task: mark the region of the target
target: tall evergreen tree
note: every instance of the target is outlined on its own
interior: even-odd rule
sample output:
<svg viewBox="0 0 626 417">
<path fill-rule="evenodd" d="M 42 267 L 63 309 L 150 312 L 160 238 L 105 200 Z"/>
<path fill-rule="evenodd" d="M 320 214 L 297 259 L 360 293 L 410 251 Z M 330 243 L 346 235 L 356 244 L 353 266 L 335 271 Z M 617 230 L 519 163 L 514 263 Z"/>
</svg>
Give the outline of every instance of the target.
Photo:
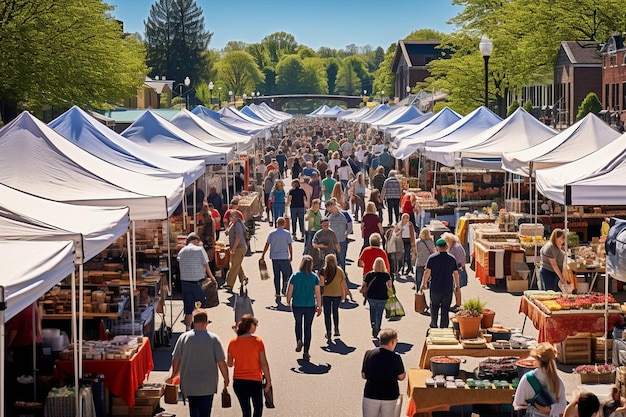
<svg viewBox="0 0 626 417">
<path fill-rule="evenodd" d="M 169 78 L 181 82 L 187 77 L 191 78 L 193 83 L 202 80 L 207 81 L 206 69 L 208 65 L 205 59 L 207 55 L 203 53 L 208 47 L 212 34 L 205 30 L 201 7 L 197 5 L 195 0 L 158 0 L 151 7 L 148 19 L 145 23 L 147 51 L 147 62 L 154 75 L 165 75 Z"/>
</svg>

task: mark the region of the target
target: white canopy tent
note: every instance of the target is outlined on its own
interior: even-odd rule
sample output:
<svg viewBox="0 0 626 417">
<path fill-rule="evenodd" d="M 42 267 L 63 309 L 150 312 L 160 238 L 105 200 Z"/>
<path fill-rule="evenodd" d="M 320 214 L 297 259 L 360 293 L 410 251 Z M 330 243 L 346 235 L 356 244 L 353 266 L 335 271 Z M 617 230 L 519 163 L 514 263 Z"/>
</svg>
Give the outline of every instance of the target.
<svg viewBox="0 0 626 417">
<path fill-rule="evenodd" d="M 389 113 L 393 108 L 384 104 L 379 104 L 369 112 L 365 115 L 354 118 L 349 121 L 360 123 L 369 124 L 374 122 L 380 119 Z"/>
<path fill-rule="evenodd" d="M 114 165 L 131 171 L 148 175 L 169 178 L 175 178 L 182 177 L 186 187 L 204 174 L 204 164 L 197 160 L 180 160 L 156 153 L 138 145 L 110 129 L 78 107 L 74 106 L 48 124 L 49 126 L 62 136 L 69 140 L 84 150 Z"/>
<path fill-rule="evenodd" d="M 504 152 L 502 158 L 502 167 L 512 173 L 524 176 L 532 176 L 531 170 L 548 168 L 568 163 L 581 158 L 605 146 L 620 136 L 620 134 L 595 115 L 590 113 L 579 121 L 551 138 L 531 147 L 509 152 Z"/>
<path fill-rule="evenodd" d="M 196 106 L 191 112 L 207 123 L 211 126 L 211 131 L 216 135 L 220 132 L 228 134 L 233 133 L 233 132 L 247 136 L 252 136 L 256 138 L 264 138 L 271 134 L 269 129 L 266 127 L 252 127 L 248 126 L 248 130 L 242 126 L 229 124 L 221 120 L 221 115 L 218 113 L 203 106 Z"/>
<path fill-rule="evenodd" d="M 20 116 L 0 130 L 0 183 L 28 193 L 57 201 L 94 206 L 129 206 L 131 220 L 166 219 L 182 201 L 184 191 L 182 178 L 176 179 L 156 178 L 119 168 L 88 153 L 61 136 L 47 125 L 35 118 L 27 112 L 23 112 Z"/>
<path fill-rule="evenodd" d="M 351 112 L 345 112 L 345 114 L 342 114 L 338 115 L 338 120 L 353 122 L 356 122 L 358 118 L 363 117 L 367 114 L 374 110 L 366 106 L 364 107 Z"/>
<path fill-rule="evenodd" d="M 514 151 L 527 148 L 541 143 L 555 135 L 556 131 L 541 122 L 520 107 L 512 115 L 489 128 L 474 134 L 468 134 L 467 138 L 459 142 L 445 146 L 431 147 L 431 141 L 425 142 L 424 155 L 428 158 L 449 167 L 459 166 L 501 170 L 502 161 L 502 153 L 507 150 Z"/>
<path fill-rule="evenodd" d="M 165 119 L 151 111 L 147 111 L 125 130 L 120 135 L 141 146 L 163 155 L 169 155 L 180 159 L 191 160 L 202 159 L 206 165 L 220 165 L 225 164 L 233 157 L 234 153 L 231 145 L 222 146 L 212 145 L 202 141 L 196 137 L 179 128 Z"/>
<path fill-rule="evenodd" d="M 626 162 L 626 135 L 625 133 L 603 147 L 575 161 L 555 167 L 536 170 L 536 181 L 539 192 L 550 199 L 561 204 L 570 205 L 603 204 L 594 199 L 593 190 L 582 186 L 576 188 L 581 193 L 574 195 L 569 194 L 570 186 L 584 180 L 581 184 L 590 184 L 597 180 L 591 180 L 592 177 L 611 178 L 615 178 L 611 175 L 601 177 L 602 175 L 611 173 L 611 171 L 622 172 L 622 167 Z M 620 189 L 616 189 L 614 194 L 619 194 L 616 198 L 625 196 L 619 193 Z M 584 194 L 584 190 L 589 190 L 590 194 Z"/>
<path fill-rule="evenodd" d="M 280 111 L 273 109 L 264 102 L 258 105 L 253 103 L 249 106 L 251 110 L 258 114 L 262 116 L 271 115 L 275 118 L 284 121 L 292 120 L 293 116 L 285 112 Z"/>
<path fill-rule="evenodd" d="M 231 130 L 229 131 L 219 123 L 210 118 L 204 118 L 186 110 L 182 110 L 179 114 L 174 117 L 170 122 L 174 125 L 204 142 L 211 145 L 224 147 L 229 145 L 233 149 L 244 150 L 254 145 L 254 137 L 250 134 L 246 135 L 235 132 Z"/>
<path fill-rule="evenodd" d="M 218 112 L 220 115 L 220 120 L 225 123 L 229 125 L 240 126 L 246 129 L 251 129 L 266 128 L 270 129 L 277 126 L 277 123 L 268 122 L 264 122 L 260 120 L 253 118 L 242 113 L 235 108 L 231 106 L 221 108 Z"/>
<path fill-rule="evenodd" d="M 424 115 L 423 113 L 419 111 L 416 107 L 412 106 L 395 106 L 392 111 L 391 111 L 376 121 L 372 123 L 372 127 L 374 127 L 378 129 L 382 129 L 390 125 L 403 123 L 420 117 Z"/>
<path fill-rule="evenodd" d="M 323 104 L 311 112 L 306 115 L 309 116 L 317 116 L 321 114 L 323 114 L 329 110 L 330 110 L 330 106 L 329 108 L 326 104 Z"/>
<path fill-rule="evenodd" d="M 418 150 L 420 140 L 424 140 L 429 137 L 448 128 L 460 120 L 461 116 L 446 106 L 445 108 L 427 120 L 411 129 L 411 133 L 401 137 L 397 137 L 394 142 L 398 147 L 394 152 L 394 157 L 401 159 L 405 159 L 409 157 Z"/>
</svg>

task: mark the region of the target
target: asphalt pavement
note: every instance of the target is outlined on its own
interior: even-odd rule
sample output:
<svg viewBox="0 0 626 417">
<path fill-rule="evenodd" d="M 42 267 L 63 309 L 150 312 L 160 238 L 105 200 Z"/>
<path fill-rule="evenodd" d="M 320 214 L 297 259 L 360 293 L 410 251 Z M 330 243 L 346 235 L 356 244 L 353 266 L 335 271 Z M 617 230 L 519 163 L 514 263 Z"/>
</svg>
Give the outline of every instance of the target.
<svg viewBox="0 0 626 417">
<path fill-rule="evenodd" d="M 361 416 L 361 402 L 364 383 L 360 373 L 364 352 L 377 346 L 377 342 L 371 338 L 368 307 L 362 304 L 362 295 L 357 291 L 363 277 L 356 262 L 362 243 L 359 224 L 355 223 L 354 241 L 349 244 L 347 258 L 351 261 L 347 270 L 356 303 L 344 303 L 340 310 L 340 337 L 333 337 L 330 342 L 325 339 L 323 316 L 314 319 L 310 363 L 301 359 L 301 353 L 295 353 L 294 319 L 288 307 L 275 303 L 273 278 L 262 282 L 258 269 L 258 261 L 267 236 L 271 228 L 266 221 L 259 221 L 251 242 L 252 256 L 245 257 L 243 267 L 249 279 L 248 289 L 259 324 L 256 334 L 264 340 L 274 387 L 275 409 L 266 409 L 263 415 L 301 417 L 320 416 Z M 383 319 L 383 327 L 395 328 L 400 335 L 396 350 L 402 357 L 406 369 L 417 368 L 430 318 L 413 311 L 414 293 L 414 277 L 402 277 L 395 282 L 396 294 L 406 310 L 406 316 L 396 320 Z M 469 268 L 469 285 L 462 290 L 463 298 L 477 297 L 486 302 L 487 307 L 496 311 L 495 324 L 522 329 L 525 315 L 518 313 L 520 295 L 509 294 L 504 286 L 484 288 Z M 150 374 L 149 382 L 164 382 L 168 375 L 175 338 L 185 329 L 182 321 L 182 302 L 175 291 L 174 301 L 166 303 L 166 324 L 172 326 L 173 334 L 170 347 L 154 347 L 155 370 Z M 232 327 L 234 323 L 233 295 L 219 289 L 220 305 L 207 310 L 210 322 L 208 329 L 220 337 L 225 351 L 230 339 L 235 336 Z M 234 405 L 229 409 L 221 409 L 219 396 L 215 397 L 212 416 L 241 416 L 241 411 L 231 386 L 230 389 Z M 566 385 L 568 398 L 579 383 L 579 377 L 571 372 L 572 366 L 562 365 L 560 373 Z M 188 416 L 188 407 L 181 401 L 174 405 L 160 402 L 165 411 L 180 416 Z M 297 270 L 303 250 L 303 240 L 294 243 L 293 269 Z M 478 366 L 478 359 L 466 358 L 462 370 L 471 371 Z M 524 327 L 524 335 L 537 337 L 537 331 L 529 320 Z M 400 382 L 400 392 L 406 392 L 407 381 Z M 408 402 L 405 395 L 403 410 Z M 223 384 L 220 376 L 220 390 Z"/>
</svg>

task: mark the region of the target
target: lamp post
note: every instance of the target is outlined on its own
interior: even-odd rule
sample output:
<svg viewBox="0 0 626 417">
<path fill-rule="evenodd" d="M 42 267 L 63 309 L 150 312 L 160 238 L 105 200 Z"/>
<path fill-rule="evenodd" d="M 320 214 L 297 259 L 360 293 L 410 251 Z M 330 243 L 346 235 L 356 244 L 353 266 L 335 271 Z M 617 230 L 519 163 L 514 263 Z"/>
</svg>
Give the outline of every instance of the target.
<svg viewBox="0 0 626 417">
<path fill-rule="evenodd" d="M 213 81 L 209 82 L 208 86 L 210 93 L 210 99 L 209 104 L 210 102 L 210 107 L 212 107 L 212 96 L 214 85 Z"/>
<path fill-rule="evenodd" d="M 493 48 L 493 44 L 491 40 L 487 36 L 483 35 L 479 44 L 479 49 L 483 57 L 484 61 L 484 86 L 485 90 L 484 97 L 484 103 L 485 107 L 488 107 L 488 62 Z"/>
<path fill-rule="evenodd" d="M 218 101 L 219 99 L 218 105 L 218 109 L 222 108 L 221 107 L 221 93 L 222 87 L 218 87 Z"/>
<path fill-rule="evenodd" d="M 243 93 L 242 96 L 243 104 L 244 106 L 247 105 L 247 98 L 248 98 L 246 93 Z"/>
<path fill-rule="evenodd" d="M 251 100 L 254 105 L 255 103 L 254 99 L 255 95 L 255 92 L 253 92 L 255 91 L 251 92 Z"/>
<path fill-rule="evenodd" d="M 407 85 L 406 88 L 407 97 L 410 96 L 411 91 L 411 87 Z"/>
<path fill-rule="evenodd" d="M 188 95 L 190 90 L 191 90 L 190 86 L 191 82 L 190 78 L 187 76 L 182 83 L 177 84 L 174 90 L 175 92 L 176 87 L 180 87 L 179 90 L 179 97 L 182 97 L 185 93 L 185 109 L 188 109 Z M 183 87 L 185 87 L 185 92 L 184 94 L 183 91 Z"/>
<path fill-rule="evenodd" d="M 235 104 L 234 98 L 234 94 L 232 90 L 229 90 L 228 95 L 229 95 L 229 99 L 233 102 L 233 106 L 236 107 Z"/>
<path fill-rule="evenodd" d="M 385 91 L 383 90 L 381 90 L 381 104 L 384 104 L 384 97 Z"/>
</svg>

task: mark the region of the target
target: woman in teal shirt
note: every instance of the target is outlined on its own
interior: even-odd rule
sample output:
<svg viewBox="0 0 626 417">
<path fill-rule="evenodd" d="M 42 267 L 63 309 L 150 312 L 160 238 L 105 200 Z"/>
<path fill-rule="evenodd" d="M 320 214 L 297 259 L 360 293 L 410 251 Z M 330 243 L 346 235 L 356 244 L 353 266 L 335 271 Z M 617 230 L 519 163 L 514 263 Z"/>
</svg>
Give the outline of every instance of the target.
<svg viewBox="0 0 626 417">
<path fill-rule="evenodd" d="M 282 180 L 277 180 L 273 188 L 270 193 L 270 199 L 271 201 L 273 218 L 277 219 L 284 216 L 286 200 L 286 194 L 284 188 L 284 184 Z"/>
<path fill-rule="evenodd" d="M 313 265 L 313 260 L 311 256 L 304 255 L 300 264 L 299 270 L 291 276 L 286 297 L 287 305 L 291 306 L 295 321 L 295 332 L 297 343 L 296 352 L 300 352 L 304 346 L 303 360 L 310 360 L 311 331 L 313 320 L 315 315 L 319 316 L 321 313 L 321 299 L 320 282 L 318 276 L 312 271 Z"/>
</svg>

